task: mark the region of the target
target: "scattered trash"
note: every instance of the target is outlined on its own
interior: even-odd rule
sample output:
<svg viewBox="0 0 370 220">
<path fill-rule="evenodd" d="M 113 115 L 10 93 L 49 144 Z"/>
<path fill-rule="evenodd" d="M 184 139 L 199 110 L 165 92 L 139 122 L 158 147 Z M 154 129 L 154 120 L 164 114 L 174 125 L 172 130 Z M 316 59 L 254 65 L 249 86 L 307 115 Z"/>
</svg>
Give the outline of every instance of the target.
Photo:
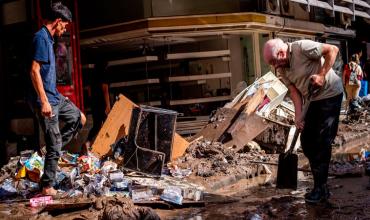
<svg viewBox="0 0 370 220">
<path fill-rule="evenodd" d="M 45 196 L 41 197 L 31 198 L 29 202 L 30 202 L 30 206 L 33 207 L 37 207 L 44 206 L 48 204 L 52 204 L 53 202 L 53 198 L 50 196 Z"/>
<path fill-rule="evenodd" d="M 194 201 L 199 201 L 203 200 L 204 194 L 203 196 L 203 191 L 201 190 L 196 189 L 192 188 L 185 188 L 184 190 L 183 188 L 183 191 L 182 195 L 184 199 L 186 199 Z"/>
<path fill-rule="evenodd" d="M 181 190 L 181 188 L 175 187 L 169 187 L 165 188 L 160 198 L 165 201 L 179 205 L 182 205 L 183 198 Z"/>
<path fill-rule="evenodd" d="M 155 191 L 155 190 L 149 187 L 138 187 L 131 189 L 130 192 L 131 197 L 134 202 L 141 201 L 148 201 L 153 200 L 155 194 L 152 192 Z"/>
<path fill-rule="evenodd" d="M 73 165 L 75 165 L 77 163 L 78 155 L 79 154 L 72 154 L 67 152 L 63 152 L 61 158 L 61 160 L 68 164 Z"/>
<path fill-rule="evenodd" d="M 255 214 L 251 216 L 250 219 L 251 220 L 263 220 L 263 219 L 259 214 Z"/>
<path fill-rule="evenodd" d="M 111 182 L 119 182 L 123 181 L 124 175 L 121 171 L 117 171 L 119 172 L 113 172 L 109 173 L 108 177 Z"/>
<path fill-rule="evenodd" d="M 180 168 L 176 165 L 173 165 L 169 168 L 170 172 L 170 173 L 173 177 L 182 178 L 186 177 L 191 175 L 192 171 L 191 168 L 182 169 Z"/>
<path fill-rule="evenodd" d="M 341 176 L 362 176 L 364 173 L 364 168 L 363 164 L 356 161 L 353 161 L 349 162 L 335 162 L 331 164 L 330 163 L 329 172 L 330 174 L 336 176 L 340 177 Z"/>
<path fill-rule="evenodd" d="M 14 182 L 10 179 L 6 179 L 0 186 L 0 198 L 4 198 L 16 195 L 17 194 L 17 190 L 14 185 Z"/>
</svg>

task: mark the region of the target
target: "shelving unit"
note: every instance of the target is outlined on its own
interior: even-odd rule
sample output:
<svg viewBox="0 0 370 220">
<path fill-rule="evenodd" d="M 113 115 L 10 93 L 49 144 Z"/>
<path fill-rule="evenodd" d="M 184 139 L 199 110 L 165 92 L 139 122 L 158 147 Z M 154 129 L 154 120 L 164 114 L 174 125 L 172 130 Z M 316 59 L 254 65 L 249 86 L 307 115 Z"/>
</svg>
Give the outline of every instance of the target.
<svg viewBox="0 0 370 220">
<path fill-rule="evenodd" d="M 196 52 L 178 53 L 173 53 L 167 54 L 166 59 L 169 60 L 187 59 L 190 58 L 203 58 L 220 57 L 229 56 L 230 54 L 230 50 L 218 50 L 216 51 L 208 51 Z"/>
<path fill-rule="evenodd" d="M 210 102 L 225 101 L 231 100 L 231 96 L 219 96 L 215 97 L 199 98 L 191 99 L 175 100 L 171 100 L 170 103 L 170 105 L 185 105 L 189 104 L 204 103 Z"/>
<path fill-rule="evenodd" d="M 177 83 L 180 84 L 180 87 L 186 83 L 187 86 L 201 86 L 201 88 L 208 89 L 203 87 L 209 86 L 207 84 L 208 80 L 220 80 L 218 83 L 212 83 L 215 84 L 219 84 L 220 85 L 219 89 L 221 89 L 221 80 L 224 79 L 229 79 L 230 90 L 231 92 L 231 80 L 232 74 L 230 70 L 230 55 L 231 53 L 229 49 L 222 50 L 213 50 L 192 52 L 172 53 L 168 53 L 165 58 L 171 63 L 172 61 L 179 62 L 184 61 L 191 62 L 199 62 L 199 66 L 203 62 L 212 67 L 210 71 L 207 68 L 206 72 L 198 71 L 193 73 L 190 69 L 186 74 L 174 74 L 171 72 L 169 77 L 164 80 L 170 84 L 171 92 L 170 90 L 171 98 L 169 102 L 170 106 L 174 106 L 194 104 L 213 102 L 218 102 L 227 101 L 231 99 L 230 95 L 220 94 L 216 95 L 211 93 L 211 96 L 195 98 L 194 96 L 189 95 L 189 98 L 184 97 L 179 99 L 174 99 L 172 95 L 173 95 L 172 88 L 173 83 Z M 219 68 L 212 66 L 215 62 Z"/>
<path fill-rule="evenodd" d="M 122 65 L 132 64 L 141 63 L 149 62 L 158 61 L 158 56 L 141 56 L 143 57 L 138 57 L 123 59 L 108 61 L 107 67 Z"/>
<path fill-rule="evenodd" d="M 148 72 L 148 63 L 158 61 L 158 56 L 141 56 L 139 57 L 135 57 L 122 59 L 112 60 L 108 61 L 107 67 L 114 67 L 118 71 L 114 74 L 119 74 L 121 66 L 125 66 L 130 65 L 126 68 L 133 70 L 131 66 L 135 66 L 139 65 L 144 64 L 144 68 L 137 73 L 141 74 L 121 75 L 122 79 L 118 79 L 114 82 L 110 83 L 109 88 L 112 89 L 117 89 L 118 93 L 120 93 L 119 90 L 123 88 L 131 87 L 123 90 L 134 96 L 136 95 L 139 100 L 137 104 L 143 104 L 153 106 L 161 106 L 161 101 L 156 100 L 152 100 L 150 96 L 152 87 L 150 85 L 157 85 L 160 83 L 160 79 L 154 76 Z M 135 99 L 135 97 L 131 97 Z"/>
<path fill-rule="evenodd" d="M 202 80 L 213 79 L 225 78 L 229 78 L 232 76 L 231 72 L 229 72 L 227 73 L 226 73 L 208 74 L 204 75 L 205 74 L 199 75 L 181 76 L 169 77 L 167 79 L 168 82 L 175 82 L 192 81 Z"/>
<path fill-rule="evenodd" d="M 145 56 L 120 59 L 108 61 L 108 66 L 117 74 L 123 73 L 127 75 L 119 75 L 114 83 L 110 83 L 110 88 L 117 90 L 114 92 L 126 92 L 132 95 L 137 104 L 162 107 L 171 109 L 191 118 L 185 117 L 177 124 L 178 132 L 186 135 L 193 134 L 202 129 L 204 125 L 208 123 L 208 117 L 212 110 L 223 105 L 231 99 L 231 80 L 232 74 L 230 66 L 230 62 L 232 58 L 227 38 L 218 38 L 216 39 L 199 41 L 177 45 L 170 44 L 151 51 L 153 53 L 161 53 L 161 55 L 155 56 Z M 121 67 L 123 64 L 128 66 Z"/>
<path fill-rule="evenodd" d="M 147 79 L 131 81 L 119 82 L 111 83 L 109 87 L 111 88 L 126 87 L 131 86 L 144 85 L 155 84 L 160 83 L 160 80 L 157 78 L 153 78 L 151 79 Z"/>
<path fill-rule="evenodd" d="M 207 125 L 209 121 L 209 117 L 207 116 L 199 116 L 195 117 L 178 117 L 178 120 L 176 124 L 176 132 L 181 135 L 189 135 L 194 134 L 200 131 L 203 127 Z"/>
</svg>

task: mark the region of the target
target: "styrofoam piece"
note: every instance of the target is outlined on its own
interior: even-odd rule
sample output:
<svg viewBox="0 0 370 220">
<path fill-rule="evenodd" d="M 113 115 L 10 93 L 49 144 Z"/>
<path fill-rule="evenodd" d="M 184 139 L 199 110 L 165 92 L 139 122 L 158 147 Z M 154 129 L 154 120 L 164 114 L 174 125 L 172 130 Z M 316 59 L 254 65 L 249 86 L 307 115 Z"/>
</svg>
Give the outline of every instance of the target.
<svg viewBox="0 0 370 220">
<path fill-rule="evenodd" d="M 271 86 L 267 89 L 266 94 L 267 96 L 270 100 L 270 102 L 264 106 L 261 110 L 257 111 L 257 114 L 264 117 L 267 117 L 272 109 L 276 108 L 283 100 L 288 90 L 286 86 L 271 72 L 269 72 L 262 77 L 257 81 L 260 85 L 261 84 L 265 82 Z"/>
<path fill-rule="evenodd" d="M 230 102 L 223 107 L 227 108 L 231 108 L 237 103 L 241 102 L 247 97 L 254 94 L 261 85 L 264 89 L 267 96 L 271 101 L 263 107 L 263 108 L 256 112 L 258 116 L 268 117 L 270 111 L 277 107 L 283 100 L 288 90 L 286 86 L 270 71 L 258 79 L 256 81 L 241 92 Z"/>
</svg>

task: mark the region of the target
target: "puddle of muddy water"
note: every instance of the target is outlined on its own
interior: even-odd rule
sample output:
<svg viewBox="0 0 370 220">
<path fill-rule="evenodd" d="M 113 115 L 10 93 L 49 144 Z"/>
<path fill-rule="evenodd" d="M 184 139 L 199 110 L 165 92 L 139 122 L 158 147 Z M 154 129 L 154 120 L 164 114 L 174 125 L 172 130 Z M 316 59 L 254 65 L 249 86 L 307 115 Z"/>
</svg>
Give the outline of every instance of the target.
<svg viewBox="0 0 370 220">
<path fill-rule="evenodd" d="M 321 203 L 317 205 L 310 205 L 305 203 L 304 199 L 304 195 L 308 188 L 311 187 L 312 181 L 310 176 L 301 175 L 297 191 L 276 189 L 274 184 L 270 183 L 274 180 L 273 176 L 262 175 L 258 177 L 246 180 L 242 180 L 230 186 L 218 190 L 216 194 L 207 196 L 208 204 L 203 208 L 191 208 L 176 210 L 156 210 L 162 219 L 200 219 L 198 220 L 208 219 L 273 219 L 370 219 L 370 190 L 365 190 L 366 185 L 369 181 L 368 177 L 348 178 L 339 179 L 333 178 L 328 181 L 333 194 L 328 203 Z"/>
</svg>

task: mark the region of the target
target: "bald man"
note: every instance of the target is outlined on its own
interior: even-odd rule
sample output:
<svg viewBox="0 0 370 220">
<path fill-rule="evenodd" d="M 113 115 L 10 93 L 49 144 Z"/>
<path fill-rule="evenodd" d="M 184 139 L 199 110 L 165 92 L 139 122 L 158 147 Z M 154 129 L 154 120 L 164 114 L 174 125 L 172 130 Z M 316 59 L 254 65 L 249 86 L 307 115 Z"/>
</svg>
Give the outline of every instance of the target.
<svg viewBox="0 0 370 220">
<path fill-rule="evenodd" d="M 314 181 L 314 185 L 313 190 L 305 195 L 305 201 L 310 204 L 328 200 L 330 194 L 327 186 L 328 170 L 331 157 L 332 144 L 337 133 L 343 92 L 342 79 L 337 76 L 332 68 L 338 52 L 338 48 L 333 45 L 315 42 L 310 40 L 301 40 L 290 43 L 286 43 L 279 39 L 271 39 L 264 44 L 264 61 L 275 68 L 284 84 L 288 87 L 295 109 L 295 122 L 296 126 L 301 132 L 301 144 L 305 155 L 309 160 Z"/>
</svg>

